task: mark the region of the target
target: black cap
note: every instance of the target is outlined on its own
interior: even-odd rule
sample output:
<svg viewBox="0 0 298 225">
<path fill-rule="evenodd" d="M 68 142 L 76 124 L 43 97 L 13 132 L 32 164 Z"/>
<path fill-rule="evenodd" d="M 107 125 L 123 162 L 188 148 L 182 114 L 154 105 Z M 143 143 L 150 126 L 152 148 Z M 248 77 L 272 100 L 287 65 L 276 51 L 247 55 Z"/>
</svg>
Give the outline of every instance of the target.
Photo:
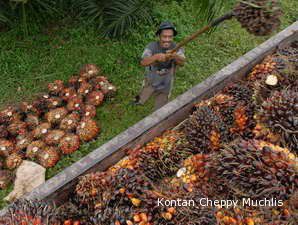
<svg viewBox="0 0 298 225">
<path fill-rule="evenodd" d="M 178 33 L 175 26 L 173 25 L 174 24 L 168 21 L 165 21 L 161 23 L 158 30 L 156 31 L 156 35 L 160 35 L 161 31 L 167 29 L 172 29 L 174 33 L 174 35 L 175 37 Z"/>
</svg>

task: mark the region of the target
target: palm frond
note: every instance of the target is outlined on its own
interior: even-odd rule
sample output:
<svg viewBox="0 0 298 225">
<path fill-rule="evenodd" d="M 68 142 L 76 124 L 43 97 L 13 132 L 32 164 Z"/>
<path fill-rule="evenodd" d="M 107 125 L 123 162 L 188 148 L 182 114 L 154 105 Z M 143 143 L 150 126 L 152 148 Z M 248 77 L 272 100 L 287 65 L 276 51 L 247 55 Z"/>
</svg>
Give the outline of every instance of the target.
<svg viewBox="0 0 298 225">
<path fill-rule="evenodd" d="M 213 20 L 219 13 L 223 7 L 224 1 L 225 0 L 192 0 L 193 2 L 194 8 L 201 19 L 206 20 L 204 21 L 209 22 Z"/>
<path fill-rule="evenodd" d="M 100 21 L 103 13 L 103 10 L 108 1 L 106 0 L 72 0 L 72 8 L 76 11 L 78 12 L 79 16 L 82 16 L 86 18 L 90 21 L 94 22 L 95 21 Z"/>
</svg>

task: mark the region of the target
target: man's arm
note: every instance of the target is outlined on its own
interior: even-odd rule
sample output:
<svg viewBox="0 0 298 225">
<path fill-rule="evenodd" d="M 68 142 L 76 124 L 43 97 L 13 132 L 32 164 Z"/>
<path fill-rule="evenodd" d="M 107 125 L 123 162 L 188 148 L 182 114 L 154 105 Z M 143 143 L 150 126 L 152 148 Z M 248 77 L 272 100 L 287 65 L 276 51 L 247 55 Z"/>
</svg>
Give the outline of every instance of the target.
<svg viewBox="0 0 298 225">
<path fill-rule="evenodd" d="M 167 55 L 162 53 L 156 54 L 153 55 L 151 50 L 148 48 L 146 48 L 143 53 L 142 56 L 142 60 L 140 61 L 140 65 L 145 67 L 148 66 L 149 66 L 157 62 L 163 62 L 167 61 Z"/>
<path fill-rule="evenodd" d="M 181 48 L 176 52 L 169 55 L 170 60 L 171 59 L 174 59 L 175 60 L 175 64 L 179 66 L 183 66 L 186 60 L 185 53 L 184 55 L 184 50 L 185 49 Z"/>
</svg>

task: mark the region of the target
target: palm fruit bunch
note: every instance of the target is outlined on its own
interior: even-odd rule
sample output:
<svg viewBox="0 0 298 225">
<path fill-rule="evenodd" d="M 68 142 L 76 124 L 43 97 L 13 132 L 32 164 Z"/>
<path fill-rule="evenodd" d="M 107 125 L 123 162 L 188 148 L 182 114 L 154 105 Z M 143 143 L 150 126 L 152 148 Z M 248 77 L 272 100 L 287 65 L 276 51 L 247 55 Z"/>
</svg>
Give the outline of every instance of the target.
<svg viewBox="0 0 298 225">
<path fill-rule="evenodd" d="M 5 139 L 0 139 L 0 156 L 5 157 L 9 156 L 11 154 L 16 151 L 15 148 L 15 146 L 13 142 L 9 140 Z"/>
<path fill-rule="evenodd" d="M 104 83 L 108 82 L 108 79 L 104 76 L 97 76 L 95 77 L 91 79 L 90 79 L 89 83 L 93 86 L 95 90 L 100 90 Z"/>
<path fill-rule="evenodd" d="M 59 161 L 60 157 L 59 153 L 57 149 L 58 148 L 47 146 L 45 148 L 38 152 L 38 153 L 36 157 L 39 164 L 46 168 L 49 168 L 55 166 L 58 161 Z"/>
<path fill-rule="evenodd" d="M 209 106 L 202 106 L 197 109 L 188 119 L 184 127 L 184 132 L 191 147 L 194 153 L 207 153 L 219 149 L 222 143 L 224 143 L 227 139 L 227 129 L 225 125 L 219 115 L 212 110 Z"/>
<path fill-rule="evenodd" d="M 44 142 L 49 145 L 58 145 L 60 141 L 64 136 L 65 135 L 65 131 L 57 129 L 53 130 L 52 130 L 47 133 L 44 139 Z"/>
<path fill-rule="evenodd" d="M 88 105 L 84 105 L 81 111 L 81 113 L 82 117 L 89 118 L 94 118 L 96 115 L 96 107 L 93 105 L 86 104 Z"/>
<path fill-rule="evenodd" d="M 27 146 L 26 153 L 26 157 L 30 159 L 35 159 L 36 157 L 39 153 L 41 151 L 46 147 L 46 145 L 43 141 L 39 140 L 37 140 L 32 142 Z"/>
<path fill-rule="evenodd" d="M 94 64 L 88 64 L 84 65 L 80 70 L 80 73 L 79 73 L 81 77 L 88 79 L 89 79 L 96 76 L 101 73 L 101 69 Z"/>
<path fill-rule="evenodd" d="M 58 108 L 57 108 L 50 111 L 45 114 L 45 119 L 51 124 L 57 124 L 64 118 L 65 118 L 68 112 L 66 108 L 62 107 Z"/>
<path fill-rule="evenodd" d="M 68 88 L 64 88 L 61 93 L 61 96 L 64 101 L 68 101 L 72 98 L 76 96 L 77 96 L 77 94 L 76 90 L 72 87 L 66 87 Z"/>
<path fill-rule="evenodd" d="M 60 206 L 57 210 L 59 218 L 59 221 L 63 221 L 62 225 L 81 225 L 85 224 L 87 225 L 91 224 L 90 225 L 93 223 L 88 223 L 89 221 L 90 215 L 88 215 L 88 212 L 86 212 L 70 201 L 69 201 Z"/>
<path fill-rule="evenodd" d="M 47 107 L 50 111 L 50 109 L 54 109 L 63 105 L 63 100 L 59 97 L 50 97 L 47 102 Z"/>
<path fill-rule="evenodd" d="M 3 125 L 0 125 L 0 138 L 6 138 L 8 135 L 7 126 Z"/>
<path fill-rule="evenodd" d="M 38 116 L 34 114 L 30 113 L 28 115 L 27 113 L 25 120 L 24 120 L 27 126 L 30 130 L 32 130 L 40 124 L 40 120 Z"/>
<path fill-rule="evenodd" d="M 6 170 L 0 170 L 0 189 L 6 189 L 11 182 L 12 182 L 14 177 L 13 178 L 13 174 L 10 171 Z"/>
<path fill-rule="evenodd" d="M 74 113 L 69 114 L 63 119 L 62 120 L 60 124 L 60 129 L 67 131 L 72 131 L 76 129 L 79 123 L 80 119 L 80 114 L 76 112 L 72 112 Z"/>
<path fill-rule="evenodd" d="M 262 140 L 275 144 L 280 144 L 281 138 L 280 134 L 276 133 L 275 133 L 268 128 L 266 128 L 263 124 L 259 123 L 257 123 L 253 131 L 254 137 L 256 139 Z"/>
<path fill-rule="evenodd" d="M 73 88 L 76 89 L 80 86 L 79 85 L 80 81 L 79 83 L 80 76 L 76 74 L 74 74 L 69 78 L 68 83 L 68 85 Z"/>
<path fill-rule="evenodd" d="M 30 114 L 30 113 L 38 115 L 40 115 L 41 112 L 35 107 L 31 103 L 27 102 L 23 101 L 25 102 L 21 102 L 18 106 L 18 110 L 19 109 L 21 113 L 26 114 Z"/>
<path fill-rule="evenodd" d="M 269 35 L 270 33 L 278 28 L 281 22 L 280 19 L 282 12 L 279 6 L 278 0 L 247 0 L 239 2 L 235 7 L 233 11 L 234 15 L 243 28 L 245 28 L 248 32 L 253 34 L 259 36 Z"/>
<path fill-rule="evenodd" d="M 21 121 L 16 121 L 12 122 L 9 126 L 8 124 L 7 130 L 12 136 L 16 136 L 21 134 L 25 134 L 27 131 L 27 124 L 25 122 Z"/>
<path fill-rule="evenodd" d="M 78 96 L 74 96 L 76 97 L 73 97 L 70 99 L 69 100 L 66 107 L 68 111 L 80 111 L 82 108 L 84 104 L 83 105 L 83 101 L 82 97 Z"/>
<path fill-rule="evenodd" d="M 86 82 L 82 82 L 79 87 L 77 91 L 77 93 L 81 96 L 85 96 L 92 92 L 92 85 L 85 81 Z"/>
<path fill-rule="evenodd" d="M 46 135 L 51 129 L 51 124 L 49 123 L 43 122 L 45 123 L 42 123 L 35 128 L 32 132 L 33 137 L 37 139 L 44 138 Z"/>
<path fill-rule="evenodd" d="M 210 170 L 214 171 L 215 177 L 221 177 L 220 183 L 224 184 L 230 192 L 233 197 L 249 197 L 253 199 L 275 198 L 281 200 L 286 200 L 298 187 L 297 159 L 288 151 L 276 146 L 255 140 L 250 140 L 246 141 L 240 139 L 225 146 L 211 158 L 215 161 L 210 165 Z M 215 183 L 219 182 L 215 178 L 213 182 Z"/>
<path fill-rule="evenodd" d="M 1 111 L 0 112 L 0 124 L 7 124 L 17 117 L 18 117 L 18 113 L 15 107 L 11 106 L 10 106 L 6 108 Z"/>
<path fill-rule="evenodd" d="M 93 106 L 97 106 L 101 105 L 104 99 L 104 95 L 103 94 L 101 91 L 95 91 L 91 92 L 91 93 L 87 95 L 86 100 L 86 104 L 93 105 Z"/>
<path fill-rule="evenodd" d="M 258 120 L 266 126 L 264 127 L 270 128 L 273 132 L 281 134 L 282 138 L 282 145 L 288 147 L 294 151 L 298 152 L 298 116 L 297 118 L 298 112 L 298 92 L 293 91 L 289 90 L 284 90 L 279 92 L 274 92 L 271 97 L 262 104 L 261 109 L 257 116 Z"/>
<path fill-rule="evenodd" d="M 95 121 L 89 118 L 85 118 L 81 120 L 76 130 L 77 135 L 79 135 L 80 139 L 85 142 L 90 141 L 95 138 L 99 134 L 100 130 L 100 128 Z"/>
<path fill-rule="evenodd" d="M 115 94 L 117 90 L 117 88 L 108 81 L 102 81 L 100 84 L 100 91 L 105 95 L 103 96 L 109 97 L 113 97 Z"/>
<path fill-rule="evenodd" d="M 0 217 L 0 223 L 7 225 L 59 225 L 61 224 L 58 218 L 56 207 L 53 204 L 37 201 L 26 200 L 22 199 L 23 200 L 18 200 L 11 205 L 8 209 L 7 213 Z"/>
<path fill-rule="evenodd" d="M 56 80 L 53 82 L 48 84 L 48 89 L 50 94 L 55 95 L 57 95 L 58 96 L 64 88 L 64 84 L 62 80 Z"/>
<path fill-rule="evenodd" d="M 138 153 L 130 155 L 137 158 L 137 166 L 150 180 L 156 181 L 168 176 L 175 174 L 179 168 L 180 162 L 185 159 L 191 155 L 191 150 L 188 148 L 186 139 L 183 134 L 176 131 L 168 131 L 161 136 L 156 138 L 145 146 L 144 148 L 139 149 Z"/>
<path fill-rule="evenodd" d="M 78 135 L 72 134 L 68 133 L 70 134 L 66 134 L 63 138 L 62 137 L 59 143 L 59 147 L 60 151 L 64 154 L 70 154 L 74 152 L 79 149 L 80 145 L 80 139 Z"/>
<path fill-rule="evenodd" d="M 75 189 L 75 200 L 80 206 L 84 208 L 85 207 L 89 210 L 93 212 L 96 208 L 101 207 L 101 203 L 109 196 L 106 196 L 111 189 L 112 188 L 111 183 L 111 178 L 112 180 L 111 174 L 110 174 L 106 172 L 97 172 L 95 173 L 90 173 L 80 177 Z"/>
<path fill-rule="evenodd" d="M 17 153 L 14 153 L 10 154 L 5 160 L 6 169 L 7 168 L 10 170 L 12 170 L 16 168 L 21 164 L 23 160 L 21 155 Z"/>
<path fill-rule="evenodd" d="M 256 65 L 253 69 L 248 75 L 247 78 L 248 81 L 252 81 L 253 82 L 255 81 L 263 78 L 269 74 L 270 74 L 275 70 L 277 66 L 277 62 L 275 62 L 274 58 L 271 56 L 267 56 L 262 62 L 262 63 Z"/>
<path fill-rule="evenodd" d="M 46 113 L 49 109 L 48 107 L 49 103 L 50 95 L 46 93 L 47 94 L 42 94 L 35 100 L 34 100 L 32 104 L 34 108 L 36 108 L 40 115 L 41 114 Z"/>
<path fill-rule="evenodd" d="M 27 148 L 27 147 L 33 140 L 33 138 L 31 134 L 26 134 L 24 135 L 18 135 L 15 140 L 16 140 L 16 144 L 15 145 L 16 151 L 18 151 L 18 152 L 26 148 Z"/>
</svg>

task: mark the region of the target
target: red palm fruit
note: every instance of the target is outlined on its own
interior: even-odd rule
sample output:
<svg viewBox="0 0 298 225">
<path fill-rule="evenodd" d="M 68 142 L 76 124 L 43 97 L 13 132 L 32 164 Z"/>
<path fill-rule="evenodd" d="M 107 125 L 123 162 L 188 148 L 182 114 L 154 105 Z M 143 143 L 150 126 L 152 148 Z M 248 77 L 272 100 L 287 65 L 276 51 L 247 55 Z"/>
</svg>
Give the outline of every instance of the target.
<svg viewBox="0 0 298 225">
<path fill-rule="evenodd" d="M 62 107 L 56 109 L 54 109 L 45 114 L 45 118 L 48 122 L 52 124 L 56 124 L 60 122 L 61 122 L 62 119 L 65 118 L 68 112 L 66 108 Z"/>
<path fill-rule="evenodd" d="M 63 102 L 62 98 L 58 97 L 50 97 L 48 100 L 47 107 L 50 109 L 56 108 L 62 106 Z"/>
<path fill-rule="evenodd" d="M 15 146 L 13 142 L 9 140 L 5 139 L 0 139 L 0 156 L 2 157 L 6 157 L 13 153 L 14 151 L 15 153 Z"/>
<path fill-rule="evenodd" d="M 84 78 L 89 79 L 99 74 L 100 74 L 101 70 L 101 69 L 94 64 L 87 64 L 83 66 L 80 70 L 80 76 Z"/>
<path fill-rule="evenodd" d="M 33 106 L 33 104 L 26 102 L 21 102 L 18 107 L 20 111 L 21 112 L 26 114 L 31 113 L 39 115 L 41 113 L 37 108 Z"/>
<path fill-rule="evenodd" d="M 66 133 L 62 130 L 61 130 L 55 129 L 57 130 L 53 130 L 49 131 L 47 135 L 46 135 L 44 140 L 46 144 L 51 145 L 55 145 L 59 144 L 59 143 L 61 139 L 65 134 Z"/>
<path fill-rule="evenodd" d="M 27 147 L 26 153 L 26 157 L 30 159 L 34 159 L 40 151 L 42 151 L 46 146 L 46 145 L 43 141 L 39 140 L 35 141 L 34 141 L 30 143 Z"/>
<path fill-rule="evenodd" d="M 64 88 L 61 93 L 61 96 L 64 101 L 67 101 L 76 96 L 77 96 L 76 90 L 74 88 L 70 87 L 68 88 Z"/>
<path fill-rule="evenodd" d="M 51 128 L 51 124 L 49 123 L 42 123 L 36 127 L 32 132 L 33 137 L 37 139 L 45 137 L 45 136 L 49 131 Z"/>
<path fill-rule="evenodd" d="M 59 147 L 62 153 L 65 154 L 70 154 L 74 152 L 78 149 L 79 149 L 80 145 L 80 139 L 78 135 L 72 134 L 68 133 L 70 134 L 66 134 L 61 140 L 59 144 Z"/>
<path fill-rule="evenodd" d="M 68 102 L 66 108 L 67 106 L 67 110 L 72 111 L 80 111 L 83 106 L 83 102 L 82 97 L 78 96 L 71 98 Z"/>
<path fill-rule="evenodd" d="M 33 140 L 33 138 L 31 134 L 28 134 L 24 135 L 18 135 L 16 138 L 16 143 L 15 148 L 16 146 L 16 151 L 19 151 L 23 149 L 27 148 L 27 147 Z"/>
<path fill-rule="evenodd" d="M 101 105 L 104 99 L 104 96 L 102 92 L 100 91 L 94 91 L 89 94 L 88 95 L 86 98 L 86 103 L 90 105 L 98 106 Z"/>
<path fill-rule="evenodd" d="M 6 138 L 8 135 L 7 127 L 4 125 L 0 125 L 0 138 Z"/>
<path fill-rule="evenodd" d="M 99 134 L 100 130 L 99 126 L 97 124 L 94 120 L 88 118 L 84 118 L 80 123 L 78 127 L 77 126 L 77 131 L 76 131 L 82 141 L 90 141 L 96 137 Z"/>
<path fill-rule="evenodd" d="M 75 130 L 78 125 L 79 121 L 80 121 L 80 117 L 79 113 L 75 112 L 72 113 L 68 115 L 61 121 L 60 125 L 60 129 L 64 130 L 69 131 Z"/>
<path fill-rule="evenodd" d="M 8 131 L 11 135 L 16 136 L 18 135 L 27 133 L 27 124 L 25 122 L 21 121 L 15 121 L 11 123 L 7 128 Z"/>
<path fill-rule="evenodd" d="M 18 167 L 22 162 L 23 161 L 21 155 L 17 153 L 13 153 L 11 154 L 6 158 L 5 163 L 6 167 L 11 170 L 12 170 Z"/>
<path fill-rule="evenodd" d="M 93 105 L 84 105 L 84 106 L 81 111 L 82 117 L 91 118 L 95 117 L 96 115 L 96 107 Z"/>
<path fill-rule="evenodd" d="M 97 76 L 93 78 L 89 81 L 89 82 L 93 87 L 95 90 L 100 90 L 104 83 L 109 81 L 107 79 L 105 76 Z"/>
<path fill-rule="evenodd" d="M 52 83 L 49 83 L 48 85 L 48 89 L 51 94 L 55 95 L 59 95 L 59 94 L 62 90 L 64 88 L 64 84 L 62 80 L 56 80 Z"/>
<path fill-rule="evenodd" d="M 37 160 L 39 164 L 46 168 L 49 168 L 55 166 L 57 162 L 58 162 L 60 158 L 59 154 L 57 150 L 57 148 L 48 146 L 45 148 L 37 154 Z"/>
<path fill-rule="evenodd" d="M 18 114 L 16 108 L 11 106 L 10 106 L 6 108 L 1 111 L 0 112 L 0 124 L 4 123 L 8 123 L 12 121 L 14 118 L 15 114 Z"/>
<path fill-rule="evenodd" d="M 8 186 L 13 180 L 13 175 L 10 171 L 6 170 L 0 170 L 0 189 L 6 189 Z"/>
<path fill-rule="evenodd" d="M 26 122 L 28 128 L 32 130 L 33 129 L 39 125 L 40 121 L 39 122 L 39 117 L 37 115 L 30 113 L 29 115 L 28 113 L 25 119 L 25 123 Z"/>
<path fill-rule="evenodd" d="M 78 90 L 78 94 L 84 96 L 89 94 L 92 90 L 92 85 L 87 82 L 82 82 L 79 87 Z"/>
</svg>

